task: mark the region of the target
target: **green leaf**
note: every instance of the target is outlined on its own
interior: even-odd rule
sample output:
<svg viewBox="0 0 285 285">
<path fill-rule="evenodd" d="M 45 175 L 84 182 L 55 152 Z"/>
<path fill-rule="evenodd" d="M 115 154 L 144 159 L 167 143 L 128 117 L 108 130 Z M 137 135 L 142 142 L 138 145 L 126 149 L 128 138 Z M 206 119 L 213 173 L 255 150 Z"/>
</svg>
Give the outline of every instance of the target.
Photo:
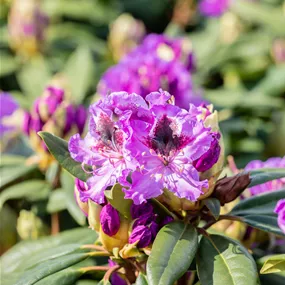
<svg viewBox="0 0 285 285">
<path fill-rule="evenodd" d="M 262 169 L 258 169 L 250 171 L 249 170 L 251 181 L 251 182 L 248 187 L 249 188 L 257 185 L 262 184 L 266 182 L 285 177 L 285 168 L 264 168 Z"/>
<path fill-rule="evenodd" d="M 10 275 L 17 270 L 26 263 L 27 259 L 28 259 L 32 256 L 39 255 L 47 250 L 63 245 L 74 243 L 81 244 L 94 242 L 96 240 L 97 236 L 96 232 L 86 228 L 79 228 L 77 229 L 65 231 L 55 236 L 44 237 L 39 239 L 35 241 L 24 241 L 20 242 L 8 251 L 2 255 L 1 260 L 1 264 L 5 264 L 5 266 L 2 266 L 2 273 L 6 275 Z"/>
<path fill-rule="evenodd" d="M 45 58 L 40 57 L 33 59 L 33 60 L 26 63 L 18 74 L 17 78 L 20 85 L 21 89 L 25 94 L 27 96 L 34 101 L 37 97 L 41 96 L 42 92 L 43 92 L 45 87 L 48 83 L 51 76 L 51 74 L 48 68 L 48 66 L 44 59 Z"/>
<path fill-rule="evenodd" d="M 254 196 L 240 201 L 232 210 L 230 214 L 236 216 L 257 215 L 261 214 L 262 215 L 275 215 L 274 210 L 278 201 L 285 198 L 285 189 L 281 189 L 283 190 L 269 192 Z"/>
<path fill-rule="evenodd" d="M 112 285 L 109 280 L 103 280 L 105 279 L 101 280 L 98 284 L 99 285 Z"/>
<path fill-rule="evenodd" d="M 52 274 L 69 267 L 84 260 L 84 259 L 88 258 L 88 254 L 86 253 L 74 253 L 45 261 L 24 272 L 21 276 L 17 283 L 14 285 L 30 285 L 34 284 L 40 280 Z"/>
<path fill-rule="evenodd" d="M 79 225 L 85 225 L 86 223 L 86 218 L 80 208 L 77 204 L 74 195 L 74 186 L 75 188 L 74 178 L 68 172 L 64 171 L 63 171 L 60 178 L 61 178 L 61 183 L 64 190 L 65 190 L 66 204 L 67 209 L 70 214 Z"/>
<path fill-rule="evenodd" d="M 29 180 L 9 187 L 2 191 L 0 195 L 0 210 L 5 202 L 10 199 L 14 199 L 25 198 L 29 199 L 31 201 L 39 200 L 43 199 L 47 197 L 49 193 L 51 188 L 49 184 L 48 185 L 45 181 L 39 180 Z"/>
<path fill-rule="evenodd" d="M 132 204 L 132 200 L 128 199 L 125 199 L 125 194 L 122 190 L 122 186 L 120 184 L 116 184 L 111 188 L 113 189 L 104 191 L 106 197 L 110 204 L 116 209 L 124 216 L 127 218 L 131 218 L 130 209 L 130 208 Z"/>
<path fill-rule="evenodd" d="M 137 277 L 135 285 L 148 285 L 147 278 L 144 274 L 140 273 L 139 273 L 138 277 Z"/>
<path fill-rule="evenodd" d="M 1 188 L 14 181 L 24 176 L 37 169 L 37 165 L 26 165 L 24 161 L 20 162 L 19 160 L 19 163 L 12 163 L 3 165 L 3 167 L 1 163 L 0 174 L 1 179 L 0 184 L 0 188 Z"/>
<path fill-rule="evenodd" d="M 147 262 L 147 276 L 150 285 L 171 285 L 185 273 L 189 267 L 196 253 L 198 246 L 198 236 L 196 230 L 192 225 L 179 222 L 173 222 L 163 227 L 159 232 L 153 244 L 151 253 Z"/>
<path fill-rule="evenodd" d="M 10 55 L 3 52 L 1 52 L 0 55 L 0 63 L 1 61 L 0 68 L 0 78 L 8 75 L 14 72 L 18 69 L 19 65 L 20 64 L 16 61 L 15 57 Z"/>
<path fill-rule="evenodd" d="M 255 262 L 252 257 L 242 245 L 236 241 L 224 236 L 216 235 L 211 235 L 208 237 L 203 236 L 200 242 L 198 253 L 196 257 L 197 263 L 197 269 L 199 278 L 202 285 L 206 285 L 214 284 L 212 285 L 221 284 L 234 285 L 238 284 L 257 285 L 257 271 Z"/>
<path fill-rule="evenodd" d="M 72 96 L 77 103 L 82 103 L 82 102 L 86 95 L 94 78 L 94 64 L 92 55 L 89 49 L 85 47 L 81 46 L 71 55 L 64 69 L 63 73 L 67 76 L 69 85 L 71 86 Z"/>
<path fill-rule="evenodd" d="M 267 258 L 262 267 L 260 271 L 261 274 L 267 274 L 274 273 L 285 272 L 285 254 L 277 254 L 279 255 L 274 255 Z"/>
<path fill-rule="evenodd" d="M 261 285 L 284 285 L 285 283 L 285 276 L 281 275 L 282 274 L 278 274 L 274 273 L 276 274 L 268 274 L 260 275 L 260 277 Z"/>
<path fill-rule="evenodd" d="M 215 198 L 208 198 L 203 201 L 206 206 L 210 211 L 212 215 L 213 215 L 216 220 L 218 220 L 220 214 L 220 210 L 221 206 L 219 200 Z"/>
<path fill-rule="evenodd" d="M 47 206 L 47 212 L 50 213 L 54 213 L 59 212 L 66 209 L 67 206 L 65 205 L 67 204 L 66 199 L 66 191 L 63 189 L 54 189 L 50 194 Z"/>
<path fill-rule="evenodd" d="M 47 132 L 39 132 L 40 137 L 43 139 L 48 148 L 51 153 L 64 169 L 66 169 L 69 173 L 83 181 L 87 181 L 87 179 L 91 176 L 84 171 L 83 171 L 81 163 L 77 162 L 71 158 L 70 154 L 68 150 L 68 143 L 64 140 Z"/>
<path fill-rule="evenodd" d="M 281 230 L 278 225 L 277 220 L 277 215 L 273 216 L 259 215 L 249 215 L 242 217 L 242 221 L 247 224 L 255 228 L 268 232 L 276 234 L 276 235 L 285 236 L 285 235 Z"/>
</svg>

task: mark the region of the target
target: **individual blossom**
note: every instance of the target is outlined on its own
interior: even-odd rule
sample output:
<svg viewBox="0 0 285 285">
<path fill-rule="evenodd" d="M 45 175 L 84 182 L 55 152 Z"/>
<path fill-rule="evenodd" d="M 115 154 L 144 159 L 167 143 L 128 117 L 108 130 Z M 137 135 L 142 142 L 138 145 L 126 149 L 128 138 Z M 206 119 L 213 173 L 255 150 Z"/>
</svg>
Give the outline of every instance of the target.
<svg viewBox="0 0 285 285">
<path fill-rule="evenodd" d="M 246 165 L 245 169 L 246 171 L 250 171 L 255 169 L 266 168 L 285 168 L 285 155 L 283 158 L 277 157 L 270 158 L 266 161 L 265 162 L 258 160 L 251 161 L 251 162 Z M 259 185 L 254 186 L 250 188 L 249 189 L 250 196 L 252 196 L 256 195 L 270 191 L 273 191 L 282 189 L 285 185 L 285 180 L 284 178 L 280 178 L 275 180 L 269 181 Z"/>
<path fill-rule="evenodd" d="M 129 93 L 135 92 L 145 98 L 150 92 L 156 91 L 162 88 L 167 91 L 175 97 L 176 105 L 187 109 L 190 102 L 198 105 L 203 101 L 193 88 L 190 72 L 195 69 L 195 60 L 193 55 L 191 43 L 186 39 L 172 39 L 163 35 L 149 34 L 144 40 L 141 45 L 127 55 L 116 65 L 107 70 L 101 79 L 98 85 L 97 91 L 100 96 L 107 96 L 109 93 L 123 90 Z"/>
<path fill-rule="evenodd" d="M 230 0 L 202 0 L 199 4 L 199 9 L 201 13 L 207 17 L 218 17 L 220 16 L 228 10 L 230 4 Z"/>
<path fill-rule="evenodd" d="M 83 167 L 91 166 L 93 170 L 89 170 L 92 175 L 87 182 L 89 189 L 86 193 L 92 200 L 99 204 L 104 202 L 104 190 L 118 182 L 124 186 L 125 198 L 133 200 L 135 204 L 140 204 L 151 198 L 158 197 L 166 189 L 179 198 L 185 198 L 194 202 L 204 193 L 202 189 L 209 188 L 208 179 L 200 179 L 200 170 L 207 172 L 217 163 L 220 156 L 220 149 L 216 144 L 220 137 L 215 129 L 213 132 L 211 127 L 206 127 L 207 115 L 203 114 L 203 108 L 198 108 L 190 104 L 188 111 L 168 103 L 172 100 L 169 93 L 161 91 L 150 93 L 146 98 L 146 102 L 140 95 L 123 92 L 114 93 L 90 107 L 91 119 L 90 117 L 89 131 L 84 139 L 81 139 L 79 134 L 73 136 L 69 142 L 69 150 L 73 159 L 82 163 Z M 196 169 L 197 164 L 203 168 Z"/>
<path fill-rule="evenodd" d="M 132 50 L 137 47 L 137 46 L 142 40 L 146 33 L 144 23 L 134 18 L 130 14 L 124 13 L 119 16 L 112 24 L 110 28 L 110 31 L 108 39 L 108 43 L 111 51 L 115 60 L 117 61 L 127 54 Z"/>
<path fill-rule="evenodd" d="M 40 2 L 37 0 L 14 0 L 9 17 L 8 27 L 10 43 L 11 47 L 17 51 L 21 55 L 25 57 L 30 57 L 42 51 L 45 38 L 45 32 L 47 28 L 48 24 L 48 18 L 40 8 Z"/>
<path fill-rule="evenodd" d="M 278 214 L 278 224 L 283 233 L 285 233 L 285 199 L 280 199 L 282 200 L 279 200 L 275 208 L 274 212 Z"/>
<path fill-rule="evenodd" d="M 42 169 L 48 167 L 52 159 L 44 143 L 37 134 L 40 131 L 46 131 L 63 138 L 68 138 L 73 134 L 77 132 L 81 133 L 83 132 L 87 114 L 85 108 L 81 105 L 74 105 L 69 99 L 65 90 L 55 85 L 49 85 L 44 91 L 43 95 L 36 100 L 31 111 L 26 113 L 23 123 L 23 130 L 29 137 L 33 148 L 38 154 L 40 159 L 40 163 L 42 163 Z"/>
</svg>

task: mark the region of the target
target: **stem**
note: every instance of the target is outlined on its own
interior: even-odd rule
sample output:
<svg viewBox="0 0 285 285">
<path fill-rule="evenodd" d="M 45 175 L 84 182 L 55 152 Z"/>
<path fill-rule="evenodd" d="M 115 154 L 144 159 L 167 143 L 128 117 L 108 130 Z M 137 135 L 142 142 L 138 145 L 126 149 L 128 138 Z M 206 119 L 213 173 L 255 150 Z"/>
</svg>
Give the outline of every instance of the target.
<svg viewBox="0 0 285 285">
<path fill-rule="evenodd" d="M 107 256 L 107 257 L 112 255 L 108 252 L 107 251 L 103 252 L 97 252 L 91 251 L 93 252 L 89 252 L 88 255 L 91 256 Z"/>
<path fill-rule="evenodd" d="M 115 265 L 117 266 L 110 267 L 105 274 L 103 279 L 107 281 L 108 280 L 110 279 L 112 273 L 113 273 L 119 269 L 120 269 L 120 266 L 119 265 Z"/>
<path fill-rule="evenodd" d="M 53 213 L 51 216 L 51 235 L 55 235 L 59 233 L 60 232 L 59 219 L 59 214 L 57 213 Z"/>
<path fill-rule="evenodd" d="M 95 245 L 91 244 L 87 244 L 80 247 L 83 249 L 95 249 L 95 250 L 107 252 L 102 246 Z"/>
<path fill-rule="evenodd" d="M 80 268 L 80 271 L 83 271 L 84 273 L 90 271 L 107 271 L 111 268 L 108 266 L 91 266 L 87 267 L 84 267 Z"/>
</svg>

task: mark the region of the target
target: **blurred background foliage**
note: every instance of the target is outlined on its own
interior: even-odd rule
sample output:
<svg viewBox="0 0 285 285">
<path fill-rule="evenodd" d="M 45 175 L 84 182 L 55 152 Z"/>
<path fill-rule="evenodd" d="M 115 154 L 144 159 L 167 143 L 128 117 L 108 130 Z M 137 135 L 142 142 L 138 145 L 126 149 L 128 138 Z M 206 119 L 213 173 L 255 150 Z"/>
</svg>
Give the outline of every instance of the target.
<svg viewBox="0 0 285 285">
<path fill-rule="evenodd" d="M 123 13 L 128 13 L 143 22 L 147 33 L 164 33 L 172 37 L 186 37 L 191 40 L 193 50 L 197 63 L 196 72 L 192 75 L 195 87 L 199 89 L 202 95 L 220 111 L 220 123 L 225 142 L 226 155 L 233 155 L 239 168 L 244 167 L 252 159 L 264 159 L 271 156 L 283 156 L 285 152 L 285 12 L 284 0 L 233 1 L 228 11 L 218 18 L 207 18 L 197 12 L 196 1 L 190 0 L 48 0 L 39 1 L 43 11 L 49 16 L 49 24 L 46 35 L 46 40 L 41 52 L 31 57 L 17 53 L 10 46 L 8 29 L 9 13 L 14 1 L 1 0 L 0 25 L 0 89 L 11 93 L 23 109 L 30 109 L 35 99 L 40 96 L 53 75 L 61 73 L 66 76 L 72 95 L 72 100 L 87 106 L 96 99 L 96 87 L 101 76 L 108 68 L 116 63 L 115 51 L 110 48 L 110 30 L 114 21 Z M 33 239 L 47 234 L 54 215 L 60 212 L 59 218 L 60 230 L 86 225 L 85 218 L 75 203 L 73 196 L 74 181 L 63 171 L 60 176 L 61 182 L 55 188 L 53 182 L 58 173 L 58 166 L 55 162 L 44 173 L 34 164 L 27 164 L 26 159 L 34 153 L 25 136 L 21 135 L 1 144 L 2 151 L 0 168 L 1 184 L 0 204 L 1 210 L 1 254 L 19 239 Z"/>
</svg>

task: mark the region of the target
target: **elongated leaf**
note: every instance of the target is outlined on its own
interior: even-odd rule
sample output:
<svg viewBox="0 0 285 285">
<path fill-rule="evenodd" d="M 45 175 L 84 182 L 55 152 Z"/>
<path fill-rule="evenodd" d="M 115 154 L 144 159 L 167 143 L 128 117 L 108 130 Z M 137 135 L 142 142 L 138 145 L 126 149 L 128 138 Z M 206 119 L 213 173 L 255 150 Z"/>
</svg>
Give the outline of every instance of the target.
<svg viewBox="0 0 285 285">
<path fill-rule="evenodd" d="M 91 259 L 87 259 L 72 266 L 60 271 L 48 276 L 41 280 L 35 283 L 37 285 L 47 285 L 56 284 L 69 285 L 73 285 L 79 277 L 83 275 L 84 273 L 80 268 L 94 265 L 94 263 Z"/>
<path fill-rule="evenodd" d="M 159 232 L 153 244 L 152 250 L 147 263 L 147 276 L 150 285 L 171 285 L 187 271 L 196 253 L 198 245 L 198 236 L 195 228 L 191 225 L 180 222 L 173 222 L 163 227 Z"/>
<path fill-rule="evenodd" d="M 85 225 L 86 221 L 86 217 L 85 216 L 77 204 L 74 195 L 74 185 L 75 187 L 74 181 L 74 177 L 71 176 L 68 172 L 64 171 L 63 171 L 61 175 L 61 183 L 65 191 L 67 209 L 70 214 L 79 225 Z"/>
<path fill-rule="evenodd" d="M 148 285 L 147 278 L 144 274 L 140 273 L 139 273 L 138 277 L 137 277 L 135 285 Z"/>
<path fill-rule="evenodd" d="M 17 271 L 31 256 L 40 255 L 42 250 L 44 252 L 49 249 L 54 248 L 58 246 L 63 245 L 75 243 L 81 244 L 94 242 L 96 240 L 97 236 L 96 232 L 86 228 L 80 228 L 63 232 L 55 236 L 45 237 L 39 239 L 35 241 L 23 241 L 19 243 L 2 255 L 1 259 L 1 263 L 6 265 L 1 267 L 2 270 L 2 274 L 14 275 L 10 273 Z"/>
<path fill-rule="evenodd" d="M 14 285 L 30 285 L 34 284 L 40 280 L 52 274 L 69 267 L 73 265 L 82 261 L 88 257 L 88 254 L 84 253 L 74 253 L 50 260 L 41 263 L 34 267 L 29 270 L 25 271 L 21 276 L 17 283 Z"/>
<path fill-rule="evenodd" d="M 39 180 L 29 180 L 9 187 L 2 191 L 0 195 L 0 210 L 5 202 L 10 199 L 28 198 L 29 200 L 33 201 L 46 198 L 47 197 L 49 193 L 51 188 L 49 184 L 48 185 L 45 181 Z"/>
<path fill-rule="evenodd" d="M 251 197 L 240 201 L 231 211 L 231 215 L 239 216 L 254 215 L 275 215 L 274 210 L 278 201 L 281 199 L 285 198 L 285 189 L 281 189 L 283 190 L 269 192 Z"/>
<path fill-rule="evenodd" d="M 273 181 L 271 180 L 279 179 L 285 177 L 285 168 L 264 168 L 262 169 L 258 169 L 250 171 L 250 174 L 251 182 L 248 187 L 249 188 L 257 185 L 262 184 L 268 181 Z"/>
<path fill-rule="evenodd" d="M 199 278 L 202 285 L 208 285 L 212 284 L 216 285 L 220 284 L 235 285 L 239 284 L 256 285 L 257 283 L 257 271 L 255 262 L 252 257 L 244 247 L 238 242 L 224 236 L 216 235 L 210 235 L 210 238 L 202 237 L 199 247 L 198 253 L 196 257 L 197 263 L 197 269 Z"/>
<path fill-rule="evenodd" d="M 208 198 L 203 201 L 208 209 L 209 209 L 212 214 L 217 221 L 218 219 L 220 214 L 220 210 L 221 206 L 219 200 L 215 198 Z"/>
<path fill-rule="evenodd" d="M 268 258 L 267 258 L 262 267 L 260 271 L 261 274 L 267 274 L 274 273 L 285 272 L 285 254 L 279 254 L 277 255 L 271 256 Z"/>
<path fill-rule="evenodd" d="M 64 169 L 65 169 L 74 176 L 78 178 L 83 181 L 86 181 L 90 175 L 83 171 L 81 164 L 77 162 L 72 159 L 68 150 L 68 143 L 64 140 L 47 132 L 39 132 L 39 134 L 44 141 L 48 148 L 51 153 Z"/>
<path fill-rule="evenodd" d="M 273 216 L 259 215 L 247 215 L 242 218 L 242 221 L 251 226 L 258 229 L 268 232 L 276 234 L 276 235 L 285 236 L 285 234 L 282 232 L 277 223 L 277 215 Z"/>
<path fill-rule="evenodd" d="M 281 275 L 282 274 L 278 274 L 274 273 L 276 274 L 270 274 L 260 275 L 260 277 L 261 285 L 284 285 L 285 283 L 285 276 Z"/>
<path fill-rule="evenodd" d="M 0 171 L 0 175 L 1 179 L 0 184 L 0 188 L 1 188 L 14 181 L 24 176 L 37 169 L 37 167 L 36 165 L 32 165 L 28 166 L 24 164 L 24 160 L 23 163 L 13 164 L 8 164 L 1 166 Z"/>
<path fill-rule="evenodd" d="M 89 49 L 84 47 L 79 47 L 71 56 L 67 62 L 64 72 L 68 79 L 72 91 L 73 97 L 77 103 L 82 103 L 83 100 L 90 86 L 93 81 L 94 75 L 94 71 L 93 60 L 92 55 Z"/>
<path fill-rule="evenodd" d="M 119 184 L 115 184 L 112 188 L 111 190 L 107 190 L 105 191 L 105 195 L 110 204 L 116 209 L 124 216 L 127 218 L 129 218 L 131 217 L 130 213 L 130 209 L 132 202 L 132 200 L 124 198 L 125 194 L 122 190 L 122 186 Z"/>
<path fill-rule="evenodd" d="M 59 212 L 66 209 L 66 191 L 63 189 L 55 189 L 57 190 L 53 190 L 50 194 L 49 199 L 47 206 L 47 212 L 50 213 L 54 213 Z"/>
</svg>

